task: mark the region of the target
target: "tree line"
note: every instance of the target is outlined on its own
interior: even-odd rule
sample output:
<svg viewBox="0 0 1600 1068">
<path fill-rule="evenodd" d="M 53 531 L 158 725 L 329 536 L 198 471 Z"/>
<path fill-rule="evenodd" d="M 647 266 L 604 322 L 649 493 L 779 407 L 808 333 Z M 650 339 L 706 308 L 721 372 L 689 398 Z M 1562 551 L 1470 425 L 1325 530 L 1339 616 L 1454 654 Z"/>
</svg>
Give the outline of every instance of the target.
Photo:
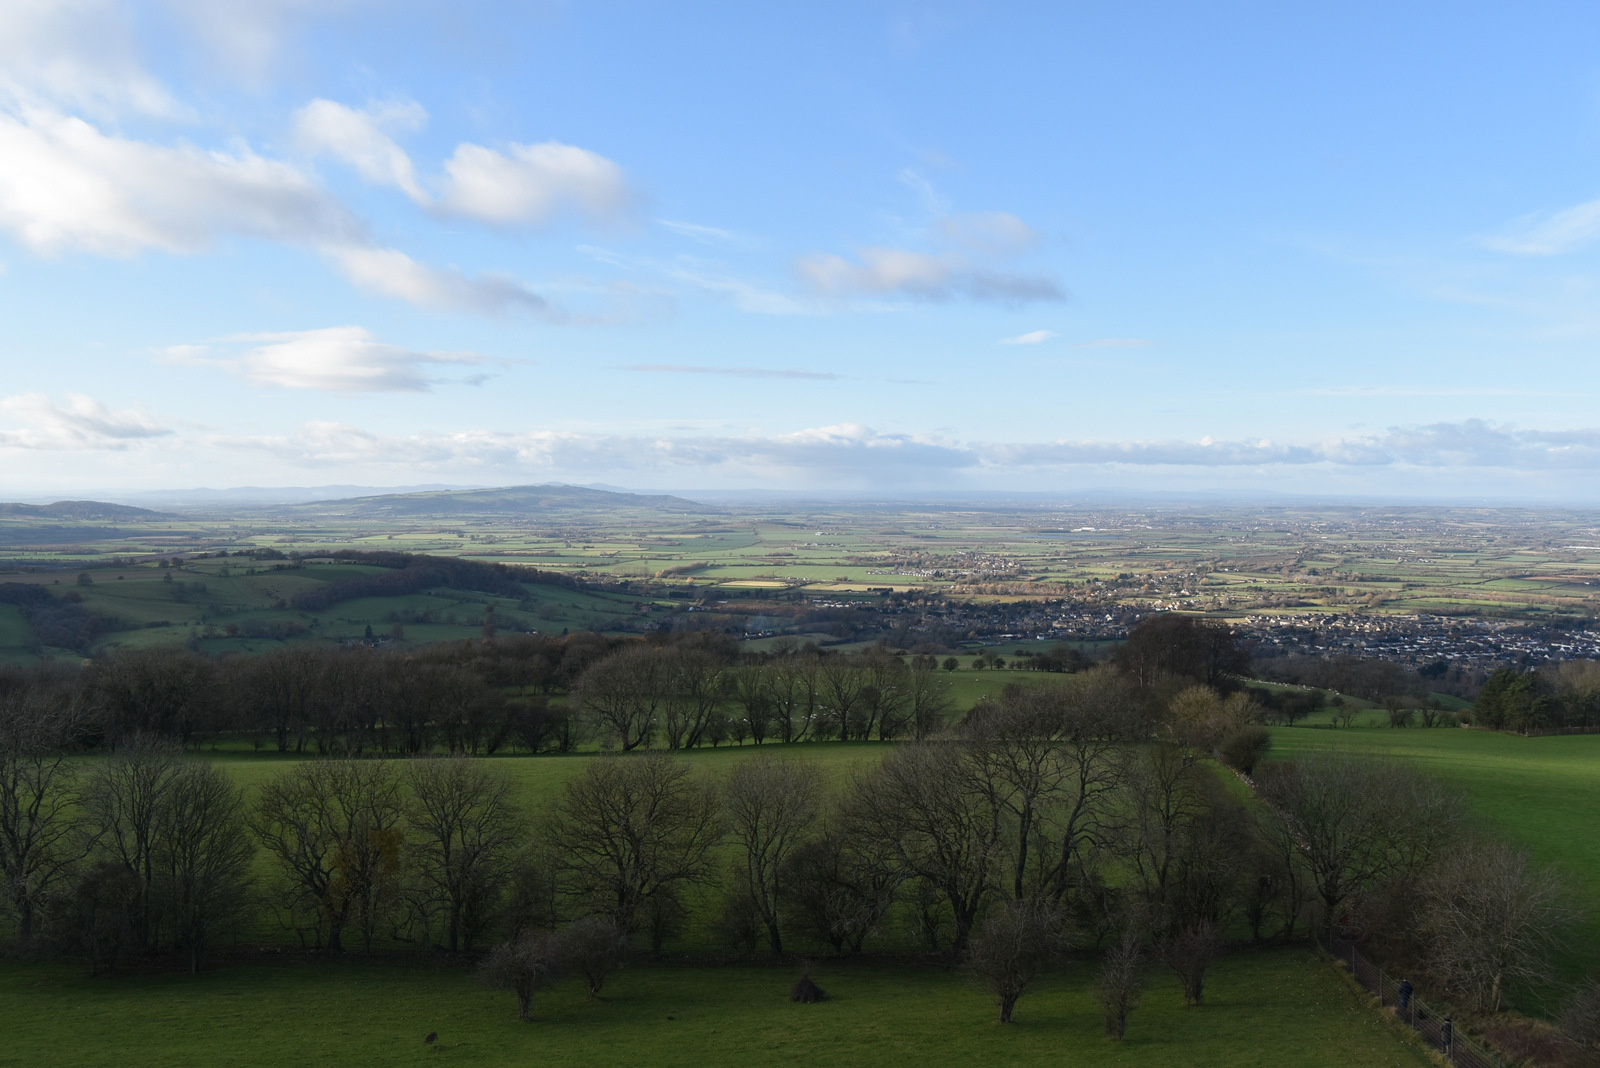
<svg viewBox="0 0 1600 1068">
<path fill-rule="evenodd" d="M 1482 1008 L 1498 1008 L 1508 985 L 1538 979 L 1571 908 L 1559 880 L 1520 852 L 1469 827 L 1460 799 L 1404 765 L 1330 753 L 1257 767 L 1263 752 L 1252 698 L 1197 683 L 1146 687 L 1109 665 L 985 698 L 954 726 L 891 747 L 841 783 L 781 747 L 754 753 L 717 781 L 665 745 L 669 714 L 691 731 L 693 709 L 663 710 L 655 743 L 595 756 L 540 810 L 521 804 L 501 762 L 457 756 L 327 755 L 288 764 L 247 796 L 223 770 L 184 754 L 174 741 L 135 732 L 94 762 L 76 756 L 101 731 L 80 691 L 11 685 L 0 691 L 0 873 L 9 941 L 107 968 L 153 954 L 180 954 L 196 970 L 216 944 L 248 934 L 334 954 L 378 946 L 488 953 L 484 977 L 516 991 L 523 1012 L 540 984 L 577 969 L 594 990 L 632 948 L 661 952 L 694 927 L 740 953 L 922 951 L 961 961 L 991 989 L 1006 1020 L 1035 975 L 1075 946 L 1106 948 L 1099 985 L 1109 1030 L 1120 1035 L 1136 1002 L 1140 959 L 1163 962 L 1195 1004 L 1226 937 L 1295 938 L 1312 922 L 1353 932 Z M 1218 759 L 1258 772 L 1262 805 L 1239 798 L 1217 774 Z"/>
</svg>

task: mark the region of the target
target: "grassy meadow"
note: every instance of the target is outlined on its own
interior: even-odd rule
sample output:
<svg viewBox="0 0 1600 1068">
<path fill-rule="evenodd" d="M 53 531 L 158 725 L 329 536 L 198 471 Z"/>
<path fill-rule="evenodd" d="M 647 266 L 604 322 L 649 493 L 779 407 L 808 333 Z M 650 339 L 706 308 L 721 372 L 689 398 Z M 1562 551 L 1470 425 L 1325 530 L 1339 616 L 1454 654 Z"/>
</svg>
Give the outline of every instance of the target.
<svg viewBox="0 0 1600 1068">
<path fill-rule="evenodd" d="M 227 965 L 198 977 L 170 974 L 89 979 L 60 965 L 0 964 L 0 1018 L 7 1022 L 0 1065 L 66 1064 L 134 1066 L 508 1064 L 651 1066 L 751 1065 L 916 1066 L 931 1064 L 1018 1065 L 1368 1066 L 1423 1066 L 1427 1058 L 1363 1002 L 1338 973 L 1301 947 L 1230 956 L 1215 966 L 1204 1006 L 1185 1008 L 1176 979 L 1164 970 L 1148 970 L 1143 1005 L 1131 1016 L 1128 1040 L 1119 1046 L 1105 1041 L 1092 991 L 1093 963 L 1078 962 L 1043 980 L 1019 1004 L 1014 1025 L 1000 1026 L 987 996 L 958 973 L 940 968 L 823 961 L 812 972 L 830 998 L 819 1005 L 796 1005 L 786 999 L 796 973 L 791 966 L 698 968 L 640 966 L 620 973 L 607 983 L 604 1002 L 588 1001 L 575 979 L 535 996 L 533 1025 L 517 1022 L 512 995 L 483 988 L 460 966 L 395 966 L 361 960 Z M 431 1047 L 421 1041 L 431 1031 L 440 1037 Z"/>
<path fill-rule="evenodd" d="M 1568 986 L 1600 969 L 1600 780 L 1600 735 L 1570 735 L 1527 738 L 1496 732 L 1456 728 L 1406 729 L 1371 726 L 1336 730 L 1299 727 L 1273 729 L 1272 759 L 1292 758 L 1295 754 L 1321 748 L 1394 756 L 1465 792 L 1475 815 L 1511 839 L 1526 845 L 1539 861 L 1558 865 L 1572 886 L 1584 911 L 1557 960 L 1562 978 Z M 1540 1005 L 1522 1006 L 1536 1012 Z"/>
</svg>

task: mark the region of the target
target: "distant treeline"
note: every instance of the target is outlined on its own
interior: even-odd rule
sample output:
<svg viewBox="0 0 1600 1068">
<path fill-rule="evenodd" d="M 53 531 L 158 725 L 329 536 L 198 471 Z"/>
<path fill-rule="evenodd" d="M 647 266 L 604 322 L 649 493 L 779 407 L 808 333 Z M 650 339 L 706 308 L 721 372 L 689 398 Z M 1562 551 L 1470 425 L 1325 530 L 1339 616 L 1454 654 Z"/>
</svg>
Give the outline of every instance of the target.
<svg viewBox="0 0 1600 1068">
<path fill-rule="evenodd" d="M 8 582 L 0 584 L 0 604 L 16 605 L 22 617 L 32 630 L 37 645 L 84 651 L 104 633 L 117 628 L 117 622 L 92 612 L 82 605 L 80 596 L 71 591 L 61 597 L 54 596 L 47 587 L 37 584 Z"/>
<path fill-rule="evenodd" d="M 526 595 L 521 584 L 530 583 L 576 589 L 582 585 L 571 576 L 524 567 L 399 552 L 343 550 L 330 553 L 304 554 L 319 559 L 329 558 L 346 562 L 384 568 L 385 572 L 329 582 L 297 595 L 290 601 L 293 607 L 303 611 L 318 612 L 343 601 L 366 597 L 398 597 L 443 587 L 520 599 Z"/>
</svg>

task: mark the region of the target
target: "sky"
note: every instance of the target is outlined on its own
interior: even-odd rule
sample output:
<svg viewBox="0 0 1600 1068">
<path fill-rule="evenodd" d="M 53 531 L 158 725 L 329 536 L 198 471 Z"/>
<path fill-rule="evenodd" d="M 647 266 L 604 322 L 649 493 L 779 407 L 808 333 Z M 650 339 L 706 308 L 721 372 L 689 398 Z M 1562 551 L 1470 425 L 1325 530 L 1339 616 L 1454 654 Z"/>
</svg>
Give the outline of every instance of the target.
<svg viewBox="0 0 1600 1068">
<path fill-rule="evenodd" d="M 1600 8 L 1591 3 L 824 3 L 518 3 L 333 0 L 0 0 L 0 496 L 38 498 L 192 487 L 597 482 L 649 490 L 1149 492 L 1600 503 Z"/>
</svg>

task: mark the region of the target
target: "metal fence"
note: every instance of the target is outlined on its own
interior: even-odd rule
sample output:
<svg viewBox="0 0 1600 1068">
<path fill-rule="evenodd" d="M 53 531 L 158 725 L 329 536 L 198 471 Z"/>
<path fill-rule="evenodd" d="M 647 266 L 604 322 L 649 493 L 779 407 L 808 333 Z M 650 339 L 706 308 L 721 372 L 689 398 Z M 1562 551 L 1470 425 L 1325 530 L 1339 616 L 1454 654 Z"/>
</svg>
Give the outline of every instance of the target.
<svg viewBox="0 0 1600 1068">
<path fill-rule="evenodd" d="M 1378 997 L 1385 1007 L 1392 1008 L 1398 1018 L 1412 1028 L 1449 1063 L 1467 1068 L 1506 1068 L 1503 1060 L 1456 1029 L 1449 1015 L 1426 1002 L 1415 989 L 1405 990 L 1401 980 L 1387 974 L 1361 954 L 1353 943 L 1333 935 L 1325 947 L 1334 958 L 1346 966 L 1354 978 L 1366 989 Z"/>
</svg>

